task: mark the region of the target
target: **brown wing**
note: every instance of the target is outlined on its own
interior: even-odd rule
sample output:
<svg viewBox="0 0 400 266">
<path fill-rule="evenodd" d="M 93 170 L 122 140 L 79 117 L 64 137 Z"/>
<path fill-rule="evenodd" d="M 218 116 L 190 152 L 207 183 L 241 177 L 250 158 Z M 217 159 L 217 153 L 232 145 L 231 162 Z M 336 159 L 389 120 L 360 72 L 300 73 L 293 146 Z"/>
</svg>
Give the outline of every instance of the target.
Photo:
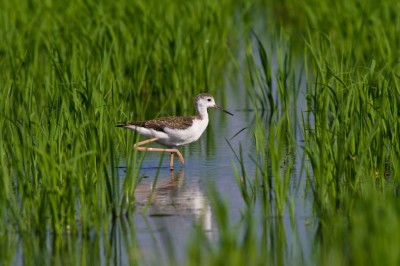
<svg viewBox="0 0 400 266">
<path fill-rule="evenodd" d="M 194 117 L 164 117 L 162 118 L 158 118 L 150 120 L 145 122 L 143 126 L 147 128 L 151 128 L 158 131 L 164 131 L 165 126 L 166 127 L 174 129 L 185 129 L 192 125 Z"/>
</svg>

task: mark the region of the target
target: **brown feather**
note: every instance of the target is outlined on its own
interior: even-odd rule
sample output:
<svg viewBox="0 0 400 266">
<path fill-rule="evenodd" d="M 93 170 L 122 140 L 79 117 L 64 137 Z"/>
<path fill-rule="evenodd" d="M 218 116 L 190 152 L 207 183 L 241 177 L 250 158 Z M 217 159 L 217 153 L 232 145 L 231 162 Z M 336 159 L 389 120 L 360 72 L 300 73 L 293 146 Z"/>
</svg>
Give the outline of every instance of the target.
<svg viewBox="0 0 400 266">
<path fill-rule="evenodd" d="M 185 129 L 189 127 L 193 124 L 194 116 L 188 116 L 182 117 L 174 116 L 172 117 L 166 117 L 158 118 L 146 121 L 137 121 L 122 123 L 118 124 L 117 127 L 125 127 L 131 125 L 147 128 L 150 128 L 159 131 L 164 131 L 164 128 L 167 127 L 173 129 L 181 129 L 181 130 Z"/>
</svg>

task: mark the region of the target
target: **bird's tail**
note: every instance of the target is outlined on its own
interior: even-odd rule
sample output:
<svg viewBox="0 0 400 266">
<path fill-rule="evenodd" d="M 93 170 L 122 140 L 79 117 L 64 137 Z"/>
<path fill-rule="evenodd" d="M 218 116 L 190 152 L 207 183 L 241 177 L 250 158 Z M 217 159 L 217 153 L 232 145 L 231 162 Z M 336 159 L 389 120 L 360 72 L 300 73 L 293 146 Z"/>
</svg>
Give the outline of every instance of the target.
<svg viewBox="0 0 400 266">
<path fill-rule="evenodd" d="M 126 122 L 119 122 L 114 126 L 119 127 L 124 127 L 128 125 L 128 123 Z"/>
<path fill-rule="evenodd" d="M 116 127 L 122 127 L 137 126 L 143 126 L 145 122 L 118 122 L 116 125 Z"/>
</svg>

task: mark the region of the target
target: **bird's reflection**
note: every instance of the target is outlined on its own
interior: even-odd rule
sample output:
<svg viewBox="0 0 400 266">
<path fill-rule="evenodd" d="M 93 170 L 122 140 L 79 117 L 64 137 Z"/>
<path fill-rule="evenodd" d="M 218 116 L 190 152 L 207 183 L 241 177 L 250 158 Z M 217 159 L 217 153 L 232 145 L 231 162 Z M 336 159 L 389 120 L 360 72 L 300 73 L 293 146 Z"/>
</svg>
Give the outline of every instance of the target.
<svg viewBox="0 0 400 266">
<path fill-rule="evenodd" d="M 151 178 L 142 179 L 135 191 L 135 197 L 138 209 L 143 211 L 152 217 L 185 216 L 192 216 L 196 222 L 200 222 L 204 230 L 211 230 L 212 224 L 211 208 L 201 188 L 198 180 L 185 181 L 184 174 L 184 170 L 180 169 L 176 174 L 175 171 L 170 171 L 169 176 L 156 178 L 152 181 Z"/>
</svg>

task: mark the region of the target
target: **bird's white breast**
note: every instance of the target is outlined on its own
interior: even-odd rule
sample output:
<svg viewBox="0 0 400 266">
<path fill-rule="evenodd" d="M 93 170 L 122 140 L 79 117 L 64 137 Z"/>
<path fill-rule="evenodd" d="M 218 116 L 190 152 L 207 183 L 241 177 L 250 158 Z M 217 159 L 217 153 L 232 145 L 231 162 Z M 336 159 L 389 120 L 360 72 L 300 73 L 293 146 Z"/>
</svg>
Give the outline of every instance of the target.
<svg viewBox="0 0 400 266">
<path fill-rule="evenodd" d="M 199 139 L 207 127 L 208 125 L 208 116 L 204 116 L 203 119 L 194 119 L 192 125 L 186 129 L 182 130 L 181 128 L 180 130 L 168 128 L 164 128 L 165 134 L 166 132 L 169 137 L 170 138 L 164 140 L 160 140 L 160 143 L 163 143 L 167 145 L 178 146 L 188 144 L 195 141 Z"/>
</svg>

